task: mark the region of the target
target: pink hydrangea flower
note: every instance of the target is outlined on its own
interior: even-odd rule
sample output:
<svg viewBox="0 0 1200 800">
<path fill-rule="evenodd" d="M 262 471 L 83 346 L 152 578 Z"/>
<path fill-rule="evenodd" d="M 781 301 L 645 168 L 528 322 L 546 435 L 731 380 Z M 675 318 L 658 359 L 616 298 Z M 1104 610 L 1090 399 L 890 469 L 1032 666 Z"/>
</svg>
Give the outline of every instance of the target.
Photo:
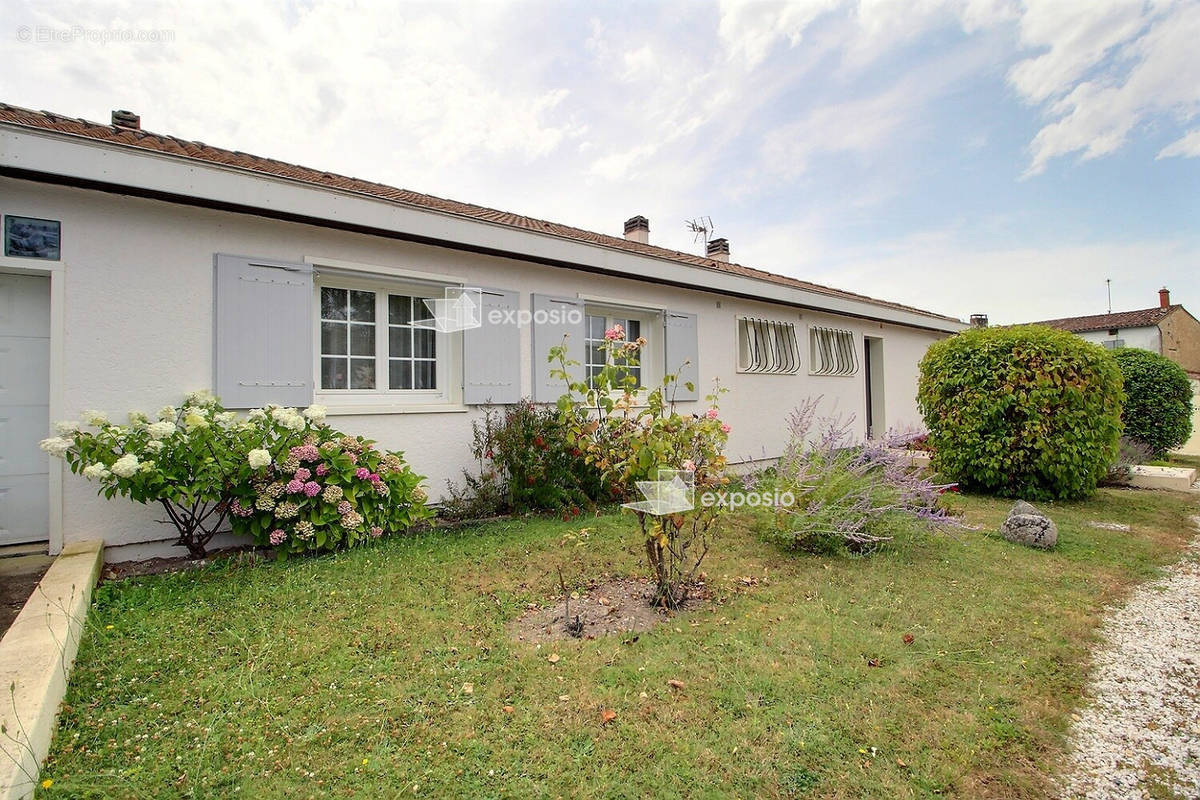
<svg viewBox="0 0 1200 800">
<path fill-rule="evenodd" d="M 606 330 L 604 336 L 607 341 L 614 341 L 623 340 L 625 337 L 625 332 L 623 326 L 618 324 Z"/>
<path fill-rule="evenodd" d="M 322 491 L 322 488 L 320 484 L 314 481 L 310 481 L 304 484 L 303 490 L 306 496 L 310 497 L 314 497 Z"/>
<path fill-rule="evenodd" d="M 286 483 L 286 491 L 291 494 L 295 494 L 304 491 L 304 481 L 295 478 Z"/>
<path fill-rule="evenodd" d="M 346 453 L 351 463 L 357 463 L 358 459 L 358 455 L 355 453 Z"/>
<path fill-rule="evenodd" d="M 304 445 L 291 448 L 289 452 L 294 457 L 301 461 L 316 461 L 320 456 L 319 450 L 316 445 Z"/>
<path fill-rule="evenodd" d="M 355 477 L 359 479 L 367 479 L 371 474 L 369 470 L 365 467 L 359 467 L 355 472 Z"/>
<path fill-rule="evenodd" d="M 721 431 L 726 434 L 731 433 L 731 426 L 724 422 L 721 426 Z"/>
<path fill-rule="evenodd" d="M 370 473 L 367 478 L 373 483 L 378 483 L 381 479 L 379 473 Z"/>
<path fill-rule="evenodd" d="M 294 475 L 295 478 L 302 481 L 308 481 L 312 474 L 307 468 L 300 467 L 302 468 L 297 469 Z"/>
<path fill-rule="evenodd" d="M 383 533 L 383 528 L 376 526 L 370 529 L 370 535 L 375 538 L 381 537 Z"/>
<path fill-rule="evenodd" d="M 352 505 L 348 500 L 343 500 L 337 504 L 337 510 L 340 515 L 345 515 L 349 513 L 354 509 Z"/>
<path fill-rule="evenodd" d="M 709 419 L 716 419 L 719 415 L 719 410 L 715 408 L 711 408 L 707 411 L 705 416 Z"/>
<path fill-rule="evenodd" d="M 316 467 L 316 475 L 322 477 L 328 474 L 329 468 L 326 464 L 322 463 Z"/>
<path fill-rule="evenodd" d="M 280 529 L 276 529 L 269 534 L 269 541 L 272 546 L 278 546 L 286 540 L 287 536 L 286 532 Z"/>
</svg>

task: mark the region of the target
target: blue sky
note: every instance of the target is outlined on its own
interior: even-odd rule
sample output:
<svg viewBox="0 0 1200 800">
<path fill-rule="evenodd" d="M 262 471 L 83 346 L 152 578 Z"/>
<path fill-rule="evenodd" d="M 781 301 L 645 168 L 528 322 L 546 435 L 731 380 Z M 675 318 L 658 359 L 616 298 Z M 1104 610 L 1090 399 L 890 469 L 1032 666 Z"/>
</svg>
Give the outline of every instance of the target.
<svg viewBox="0 0 1200 800">
<path fill-rule="evenodd" d="M 1154 306 L 1160 285 L 1200 312 L 1200 3 L 968 0 L 735 2 L 360 4 L 309 2 L 114 3 L 2 0 L 0 100 L 103 121 L 118 106 L 139 112 L 147 129 L 613 233 L 634 213 L 650 217 L 652 243 L 697 252 L 684 219 L 709 215 L 742 263 L 962 317 L 982 311 L 999 323 L 1104 311 L 1106 278 L 1112 278 L 1115 309 Z M 158 41 L 100 41 L 124 30 Z"/>
</svg>

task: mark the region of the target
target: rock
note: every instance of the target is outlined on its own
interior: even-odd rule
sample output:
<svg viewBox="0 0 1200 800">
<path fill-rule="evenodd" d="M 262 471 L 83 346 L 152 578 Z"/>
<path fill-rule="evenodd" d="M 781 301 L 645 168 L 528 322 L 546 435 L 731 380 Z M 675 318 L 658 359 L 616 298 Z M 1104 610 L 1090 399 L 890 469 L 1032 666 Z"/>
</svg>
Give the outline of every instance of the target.
<svg viewBox="0 0 1200 800">
<path fill-rule="evenodd" d="M 1057 541 L 1057 527 L 1054 522 L 1026 501 L 1017 501 L 999 531 L 1007 540 L 1028 546 L 1046 549 L 1054 547 Z"/>
</svg>

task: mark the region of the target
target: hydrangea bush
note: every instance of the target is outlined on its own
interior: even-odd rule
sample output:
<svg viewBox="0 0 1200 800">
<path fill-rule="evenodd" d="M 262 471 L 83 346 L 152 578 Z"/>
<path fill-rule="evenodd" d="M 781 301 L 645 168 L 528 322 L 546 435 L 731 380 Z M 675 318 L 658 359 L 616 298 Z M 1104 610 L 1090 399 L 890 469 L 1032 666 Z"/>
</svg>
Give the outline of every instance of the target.
<svg viewBox="0 0 1200 800">
<path fill-rule="evenodd" d="M 691 476 L 695 497 L 726 485 L 724 449 L 731 427 L 720 419 L 717 401 L 721 391 L 720 386 L 707 398 L 711 407 L 702 415 L 682 414 L 675 409 L 672 390 L 679 386 L 677 374 L 665 374 L 661 384 L 642 393 L 635 372 L 645 340 L 626 341 L 624 329 L 619 324 L 606 331 L 603 345 L 607 364 L 589 381 L 573 381 L 569 368 L 578 364 L 567 359 L 565 345 L 551 348 L 552 376 L 565 382 L 569 387 L 557 403 L 570 444 L 584 454 L 583 458 L 598 469 L 604 481 L 622 489 L 625 494 L 636 497 L 638 481 L 659 481 L 664 471 L 678 471 Z M 721 509 L 721 505 L 698 506 L 688 510 L 660 516 L 635 509 L 649 564 L 657 585 L 654 603 L 676 609 L 686 601 L 688 589 L 709 549 L 711 526 Z"/>
<path fill-rule="evenodd" d="M 215 396 L 203 390 L 188 395 L 180 407 L 164 406 L 153 419 L 143 412 L 129 412 L 127 425 L 112 424 L 102 412 L 85 411 L 80 422 L 59 422 L 56 436 L 41 441 L 42 450 L 65 459 L 72 471 L 100 484 L 98 492 L 109 499 L 120 494 L 142 504 L 159 502 L 178 532 L 178 543 L 196 557 L 202 557 L 210 540 L 228 522 L 232 532 L 250 534 L 258 545 L 271 545 L 284 553 L 337 548 L 404 530 L 429 515 L 419 477 L 406 466 L 401 453 L 377 451 L 369 440 L 344 435 L 325 425 L 325 408 L 316 404 L 304 410 L 271 406 L 250 411 L 244 418 L 222 407 Z"/>
</svg>

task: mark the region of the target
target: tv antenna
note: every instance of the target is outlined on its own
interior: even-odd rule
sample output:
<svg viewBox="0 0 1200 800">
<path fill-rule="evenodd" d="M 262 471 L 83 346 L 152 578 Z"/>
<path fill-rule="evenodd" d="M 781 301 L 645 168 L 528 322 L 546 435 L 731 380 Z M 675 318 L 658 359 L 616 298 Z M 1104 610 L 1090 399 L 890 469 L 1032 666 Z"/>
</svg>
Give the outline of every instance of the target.
<svg viewBox="0 0 1200 800">
<path fill-rule="evenodd" d="M 1111 279 L 1106 279 L 1107 292 L 1108 296 L 1108 313 L 1111 314 L 1112 312 L 1112 304 L 1111 283 Z"/>
<path fill-rule="evenodd" d="M 694 219 L 685 221 L 685 225 L 694 233 L 694 242 L 702 240 L 707 245 L 711 233 L 715 231 L 715 226 L 709 216 L 703 216 Z"/>
</svg>

